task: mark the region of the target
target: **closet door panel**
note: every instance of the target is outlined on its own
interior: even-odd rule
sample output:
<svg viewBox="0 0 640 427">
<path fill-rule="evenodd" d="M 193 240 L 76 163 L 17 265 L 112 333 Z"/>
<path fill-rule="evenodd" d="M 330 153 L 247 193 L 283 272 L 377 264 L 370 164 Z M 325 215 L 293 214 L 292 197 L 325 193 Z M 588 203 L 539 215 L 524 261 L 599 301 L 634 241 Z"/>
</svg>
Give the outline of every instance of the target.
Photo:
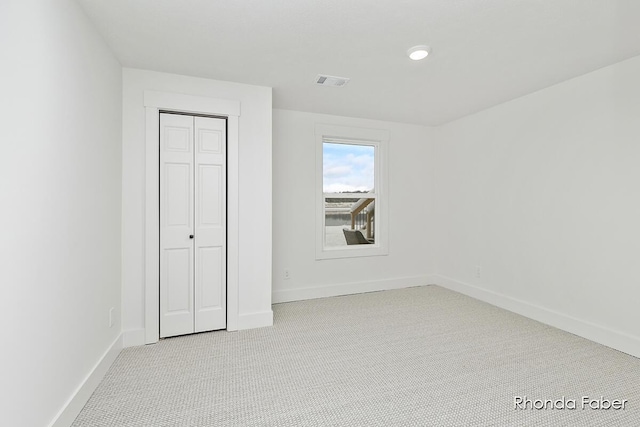
<svg viewBox="0 0 640 427">
<path fill-rule="evenodd" d="M 195 117 L 195 125 L 196 153 L 195 157 L 196 177 L 195 190 L 196 194 L 195 215 L 196 243 L 195 312 L 195 331 L 199 332 L 226 328 L 226 121 L 222 119 Z"/>
<path fill-rule="evenodd" d="M 201 291 L 199 307 L 200 311 L 212 311 L 219 310 L 224 308 L 223 301 L 223 292 L 224 278 L 221 273 L 221 267 L 224 258 L 222 248 L 218 247 L 207 247 L 203 248 L 199 248 L 198 259 L 200 267 L 198 272 L 202 284 L 207 284 L 207 286 L 202 286 Z"/>
<path fill-rule="evenodd" d="M 167 296 L 166 315 L 180 315 L 185 314 L 189 315 L 191 311 L 192 290 L 192 276 L 189 274 L 190 266 L 193 262 L 191 258 L 190 248 L 180 248 L 176 249 L 169 249 L 165 251 L 166 273 L 165 277 Z"/>
<path fill-rule="evenodd" d="M 194 232 L 194 168 L 193 131 L 194 121 L 193 117 L 170 114 L 161 114 L 160 119 L 160 272 L 160 338 L 190 333 L 194 332 L 194 239 L 190 237 Z"/>
</svg>

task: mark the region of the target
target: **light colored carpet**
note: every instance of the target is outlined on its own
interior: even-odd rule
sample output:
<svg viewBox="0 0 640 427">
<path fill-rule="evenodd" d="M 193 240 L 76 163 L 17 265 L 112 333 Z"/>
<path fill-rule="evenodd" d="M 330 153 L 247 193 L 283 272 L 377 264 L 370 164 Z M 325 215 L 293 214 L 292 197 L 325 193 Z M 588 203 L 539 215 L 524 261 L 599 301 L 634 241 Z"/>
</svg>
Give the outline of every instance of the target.
<svg viewBox="0 0 640 427">
<path fill-rule="evenodd" d="M 640 426 L 640 359 L 636 358 L 436 286 L 421 287 L 274 305 L 274 327 L 231 333 L 224 331 L 161 340 L 160 344 L 124 349 L 73 425 L 80 426 L 296 426 Z M 530 399 L 577 399 L 577 409 L 514 410 L 514 396 L 526 396 Z M 624 410 L 581 409 L 581 396 L 628 400 Z"/>
</svg>

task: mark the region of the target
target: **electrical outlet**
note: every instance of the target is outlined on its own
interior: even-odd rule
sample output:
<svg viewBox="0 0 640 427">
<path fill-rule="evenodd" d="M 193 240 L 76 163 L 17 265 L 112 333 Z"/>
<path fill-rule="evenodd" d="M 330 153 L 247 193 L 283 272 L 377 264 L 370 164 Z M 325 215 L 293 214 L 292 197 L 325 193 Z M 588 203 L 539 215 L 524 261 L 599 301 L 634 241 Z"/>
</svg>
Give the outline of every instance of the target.
<svg viewBox="0 0 640 427">
<path fill-rule="evenodd" d="M 476 266 L 476 278 L 481 278 L 481 266 Z"/>
<path fill-rule="evenodd" d="M 114 321 L 114 307 L 111 307 L 109 310 L 109 328 L 113 327 Z"/>
<path fill-rule="evenodd" d="M 290 271 L 289 269 L 285 269 L 284 272 L 284 279 L 286 280 L 290 279 L 291 276 Z"/>
</svg>

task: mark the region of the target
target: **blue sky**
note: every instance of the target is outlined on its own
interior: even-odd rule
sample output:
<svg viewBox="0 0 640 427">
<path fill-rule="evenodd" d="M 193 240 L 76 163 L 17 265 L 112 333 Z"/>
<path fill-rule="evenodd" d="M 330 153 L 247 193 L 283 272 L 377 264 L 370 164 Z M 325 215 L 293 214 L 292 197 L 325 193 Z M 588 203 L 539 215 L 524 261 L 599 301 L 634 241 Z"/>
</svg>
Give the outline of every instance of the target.
<svg viewBox="0 0 640 427">
<path fill-rule="evenodd" d="M 323 192 L 328 193 L 337 192 L 360 191 L 371 191 L 374 187 L 374 172 L 375 166 L 374 156 L 375 150 L 374 146 L 347 144 L 323 143 Z"/>
</svg>

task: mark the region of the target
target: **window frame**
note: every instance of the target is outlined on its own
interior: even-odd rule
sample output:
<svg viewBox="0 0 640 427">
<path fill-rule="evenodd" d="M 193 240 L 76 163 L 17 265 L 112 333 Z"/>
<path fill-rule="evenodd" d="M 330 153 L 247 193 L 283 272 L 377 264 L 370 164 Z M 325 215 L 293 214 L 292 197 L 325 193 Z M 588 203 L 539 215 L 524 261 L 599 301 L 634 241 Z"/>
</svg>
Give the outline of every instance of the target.
<svg viewBox="0 0 640 427">
<path fill-rule="evenodd" d="M 388 182 L 387 163 L 387 146 L 389 139 L 389 134 L 388 130 L 360 128 L 323 124 L 316 124 L 315 129 L 316 159 L 316 218 L 315 222 L 316 234 L 316 260 L 376 256 L 387 256 L 389 243 L 388 236 L 388 205 L 387 186 Z M 377 213 L 375 221 L 375 243 L 370 245 L 357 245 L 333 247 L 325 247 L 325 198 L 354 198 L 354 194 L 344 193 L 323 193 L 323 146 L 324 142 L 333 143 L 373 146 L 375 154 L 374 161 L 374 192 L 375 208 Z"/>
</svg>

